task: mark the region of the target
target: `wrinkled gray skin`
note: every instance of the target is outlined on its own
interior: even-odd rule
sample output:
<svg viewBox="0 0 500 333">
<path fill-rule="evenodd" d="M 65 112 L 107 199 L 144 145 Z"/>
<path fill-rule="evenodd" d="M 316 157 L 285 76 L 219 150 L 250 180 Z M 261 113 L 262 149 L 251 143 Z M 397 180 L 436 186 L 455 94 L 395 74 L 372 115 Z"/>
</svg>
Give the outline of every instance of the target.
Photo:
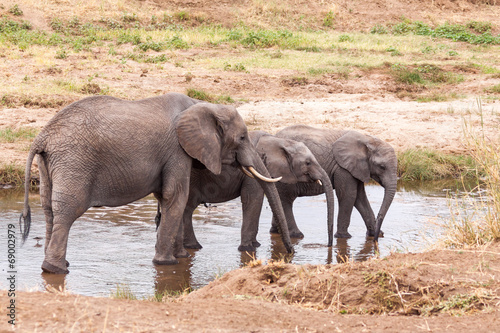
<svg viewBox="0 0 500 333">
<path fill-rule="evenodd" d="M 247 177 L 239 169 L 232 166 L 226 165 L 220 175 L 213 174 L 210 170 L 193 168 L 191 174 L 189 199 L 183 216 L 184 236 L 184 247 L 196 249 L 202 248 L 195 235 L 192 222 L 192 214 L 200 203 L 220 203 L 241 197 L 243 216 L 241 231 L 241 243 L 237 250 L 253 252 L 260 244 L 256 238 L 258 231 L 260 216 L 264 198 L 264 192 L 255 179 Z M 318 163 L 313 155 L 303 143 L 275 137 L 263 131 L 249 132 L 250 139 L 272 177 L 282 177 L 281 182 L 292 184 L 303 182 L 314 182 L 320 180 L 327 197 L 328 213 L 329 247 L 333 241 L 334 198 L 332 185 L 328 176 Z M 160 215 L 159 211 L 155 219 L 158 225 Z"/>
<path fill-rule="evenodd" d="M 327 129 L 319 129 L 302 125 L 288 127 L 278 132 L 276 136 L 304 142 L 330 177 L 338 198 L 339 203 L 336 238 L 350 238 L 351 236 L 348 232 L 353 206 L 359 211 L 365 223 L 367 230 L 367 236 L 374 236 L 375 241 L 383 234 L 380 230 L 382 223 L 395 195 L 397 183 L 397 158 L 393 148 L 387 143 L 377 138 L 354 131 Z M 322 193 L 322 188 L 313 184 L 307 184 L 287 185 L 279 184 L 278 189 L 291 234 L 300 232 L 293 217 L 292 206 L 295 199 L 300 196 L 310 196 Z M 370 178 L 376 181 L 385 188 L 383 201 L 376 219 L 367 197 L 364 185 Z M 276 232 L 274 218 L 271 232 Z"/>
<path fill-rule="evenodd" d="M 162 217 L 157 232 L 156 252 L 153 260 L 155 264 L 174 264 L 179 261 L 175 258 L 188 256 L 178 235 L 188 197 L 191 167 L 195 158 L 215 174 L 220 174 L 223 166 L 227 164 L 252 166 L 265 177 L 269 174 L 250 141 L 244 121 L 234 107 L 204 103 L 181 94 L 171 93 L 166 95 L 135 101 L 128 101 L 106 96 L 89 97 L 69 105 L 54 116 L 35 139 L 30 150 L 26 167 L 25 206 L 19 222 L 25 226 L 23 240 L 28 236 L 31 217 L 28 202 L 28 189 L 31 165 L 35 155 L 39 156 L 41 202 L 46 219 L 45 259 L 41 268 L 47 273 L 68 273 L 66 257 L 68 234 L 73 222 L 90 207 L 124 205 L 153 193 L 160 202 Z M 292 248 L 275 185 L 260 181 L 272 207 L 273 212 L 280 216 L 284 242 L 289 252 Z"/>
</svg>

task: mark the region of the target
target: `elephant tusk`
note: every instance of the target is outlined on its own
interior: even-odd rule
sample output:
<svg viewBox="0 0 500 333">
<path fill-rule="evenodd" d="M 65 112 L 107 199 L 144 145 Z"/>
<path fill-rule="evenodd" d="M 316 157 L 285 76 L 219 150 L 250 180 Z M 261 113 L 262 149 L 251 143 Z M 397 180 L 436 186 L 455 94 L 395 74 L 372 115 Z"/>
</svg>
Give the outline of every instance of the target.
<svg viewBox="0 0 500 333">
<path fill-rule="evenodd" d="M 249 166 L 248 169 L 250 172 L 258 178 L 266 182 L 277 182 L 281 180 L 282 178 L 283 177 L 273 178 L 269 178 L 264 176 L 257 172 L 253 167 Z M 245 168 L 244 166 L 243 168 Z"/>
<path fill-rule="evenodd" d="M 241 166 L 241 169 L 244 174 L 251 178 L 255 178 L 252 173 L 248 171 L 245 167 Z"/>
<path fill-rule="evenodd" d="M 316 183 L 317 183 L 321 186 L 323 186 L 322 182 L 320 182 L 322 181 L 318 179 L 317 181 L 316 179 Z"/>
</svg>

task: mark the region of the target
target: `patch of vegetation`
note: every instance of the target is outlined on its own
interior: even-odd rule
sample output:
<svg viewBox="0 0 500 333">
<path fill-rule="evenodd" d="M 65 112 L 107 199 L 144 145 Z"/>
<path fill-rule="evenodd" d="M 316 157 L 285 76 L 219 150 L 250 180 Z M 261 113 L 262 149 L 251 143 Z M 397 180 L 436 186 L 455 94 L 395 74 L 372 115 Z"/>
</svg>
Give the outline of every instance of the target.
<svg viewBox="0 0 500 333">
<path fill-rule="evenodd" d="M 391 33 L 395 35 L 406 35 L 412 33 L 416 35 L 429 36 L 436 38 L 443 38 L 450 39 L 454 41 L 460 41 L 472 44 L 500 44 L 500 36 L 494 36 L 491 34 L 492 24 L 488 22 L 471 21 L 465 25 L 446 23 L 435 28 L 433 28 L 423 22 L 417 21 L 413 21 L 403 18 L 403 20 L 395 24 L 389 24 Z M 379 34 L 383 33 L 388 30 L 379 24 L 370 29 L 372 33 Z"/>
<path fill-rule="evenodd" d="M 247 71 L 244 65 L 240 63 L 237 63 L 232 65 L 228 63 L 225 63 L 224 66 L 224 70 L 227 71 L 248 72 Z"/>
<path fill-rule="evenodd" d="M 491 87 L 487 88 L 485 88 L 486 93 L 487 92 L 496 94 L 500 94 L 500 84 L 498 84 Z"/>
<path fill-rule="evenodd" d="M 459 248 L 481 245 L 500 240 L 500 144 L 485 136 L 483 129 L 475 130 L 469 123 L 465 121 L 465 144 L 468 152 L 477 166 L 476 170 L 481 170 L 481 173 L 477 172 L 477 176 L 481 181 L 476 188 L 468 192 L 457 193 L 450 206 L 451 214 L 449 220 L 445 222 L 445 235 L 443 241 L 446 247 Z M 477 103 L 480 115 L 482 113 L 481 102 L 478 98 Z"/>
<path fill-rule="evenodd" d="M 429 149 L 409 149 L 398 154 L 398 175 L 402 181 L 421 180 L 431 180 L 447 178 L 458 178 L 462 177 L 469 178 L 477 177 L 478 173 L 482 173 L 475 161 L 469 156 L 459 156 L 440 152 Z"/>
<path fill-rule="evenodd" d="M 294 44 L 293 39 L 294 36 L 293 33 L 285 30 L 281 31 L 264 30 L 254 31 L 252 30 L 247 32 L 246 36 L 244 38 L 240 39 L 240 43 L 245 46 L 256 48 L 267 48 L 277 46 L 285 48 L 290 46 Z"/>
<path fill-rule="evenodd" d="M 39 131 L 38 129 L 29 127 L 22 127 L 18 129 L 14 129 L 9 127 L 8 128 L 0 129 L 0 142 L 13 143 L 17 141 L 27 140 L 31 140 L 35 138 Z"/>
<path fill-rule="evenodd" d="M 23 15 L 23 11 L 19 8 L 18 4 L 15 4 L 15 5 L 10 8 L 9 8 L 8 12 L 15 16 L 21 16 Z"/>
<path fill-rule="evenodd" d="M 189 88 L 186 93 L 186 95 L 192 98 L 212 103 L 225 104 L 231 104 L 235 102 L 230 96 L 224 95 L 215 95 L 205 92 L 205 91 L 192 88 Z"/>
<path fill-rule="evenodd" d="M 115 291 L 111 292 L 111 298 L 118 299 L 138 300 L 137 299 L 137 297 L 133 293 L 128 285 L 118 284 Z"/>
<path fill-rule="evenodd" d="M 323 20 L 323 26 L 327 27 L 331 27 L 330 28 L 334 26 L 336 16 L 334 12 L 333 11 L 329 11 L 326 15 L 324 19 Z"/>
<path fill-rule="evenodd" d="M 66 96 L 56 96 L 58 95 L 50 96 L 23 95 L 5 94 L 0 99 L 0 105 L 11 108 L 21 106 L 33 108 L 51 108 L 60 107 L 70 103 L 76 99 L 74 97 Z"/>
<path fill-rule="evenodd" d="M 350 36 L 346 34 L 343 34 L 339 36 L 338 41 L 341 42 L 352 42 L 353 40 L 354 39 Z"/>
<path fill-rule="evenodd" d="M 383 26 L 379 24 L 376 24 L 375 26 L 371 28 L 370 33 L 375 34 L 386 34 L 388 33 L 387 29 Z"/>
<path fill-rule="evenodd" d="M 25 172 L 25 168 L 17 165 L 13 163 L 7 164 L 0 164 L 0 184 L 11 185 L 17 187 L 22 187 L 24 184 Z M 31 187 L 34 187 L 36 183 L 36 180 L 32 179 Z"/>
<path fill-rule="evenodd" d="M 391 56 L 399 56 L 404 55 L 396 49 L 397 48 L 390 46 L 392 47 L 387 48 L 386 51 L 391 53 Z"/>
<path fill-rule="evenodd" d="M 442 70 L 440 67 L 429 64 L 424 64 L 411 68 L 411 67 L 399 64 L 394 64 L 391 68 L 392 73 L 396 81 L 402 83 L 411 85 L 416 84 L 424 85 L 427 84 L 438 84 L 442 83 L 451 84 L 455 84 L 463 81 L 464 79 L 462 75 Z"/>
</svg>

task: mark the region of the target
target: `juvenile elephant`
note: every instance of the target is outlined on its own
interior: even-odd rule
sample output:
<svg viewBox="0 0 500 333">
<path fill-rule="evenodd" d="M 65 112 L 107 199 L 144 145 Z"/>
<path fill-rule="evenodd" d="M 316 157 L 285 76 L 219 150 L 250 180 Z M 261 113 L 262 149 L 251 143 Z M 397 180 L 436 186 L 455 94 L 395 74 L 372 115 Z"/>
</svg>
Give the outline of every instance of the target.
<svg viewBox="0 0 500 333">
<path fill-rule="evenodd" d="M 184 247 L 198 249 L 202 247 L 196 238 L 193 228 L 192 215 L 197 206 L 202 203 L 216 203 L 225 202 L 241 196 L 243 215 L 241 231 L 241 242 L 237 250 L 253 252 L 260 244 L 256 238 L 258 232 L 259 220 L 264 198 L 264 192 L 255 179 L 247 177 L 238 169 L 229 165 L 225 165 L 220 175 L 216 175 L 209 170 L 193 168 L 191 173 L 189 197 L 183 217 L 184 235 Z M 314 156 L 303 143 L 276 137 L 262 131 L 254 131 L 249 133 L 250 139 L 272 177 L 280 175 L 282 183 L 293 184 L 305 182 L 318 183 L 326 195 L 328 207 L 327 221 L 328 235 L 328 243 L 331 247 L 333 240 L 334 198 L 332 185 L 329 177 L 316 160 Z M 155 220 L 158 224 L 161 213 L 159 211 Z M 296 237 L 301 235 L 290 234 L 291 237 Z"/>
<path fill-rule="evenodd" d="M 257 180 L 268 197 L 273 213 L 280 216 L 283 241 L 288 251 L 292 251 L 288 230 L 275 185 L 261 180 L 271 181 L 267 170 L 249 139 L 245 123 L 234 107 L 204 103 L 176 92 L 136 101 L 128 101 L 106 96 L 89 97 L 67 106 L 54 116 L 34 140 L 27 159 L 24 207 L 19 224 L 24 225 L 23 240 L 28 236 L 31 218 L 28 196 L 31 163 L 37 154 L 40 173 L 40 194 L 46 220 L 46 233 L 45 256 L 42 267 L 45 272 L 56 273 L 68 273 L 66 257 L 68 234 L 73 222 L 89 208 L 97 206 L 117 206 L 126 204 L 153 193 L 159 201 L 162 213 L 161 221 L 157 231 L 156 252 L 153 260 L 155 264 L 174 264 L 178 262 L 176 257 L 188 256 L 179 234 L 183 214 L 187 202 L 192 164 L 201 163 L 214 174 L 220 174 L 224 165 L 229 164 L 247 169 L 262 179 Z"/>
<path fill-rule="evenodd" d="M 335 238 L 350 238 L 351 236 L 348 232 L 353 206 L 359 211 L 365 223 L 367 230 L 367 236 L 374 236 L 375 242 L 379 238 L 382 223 L 395 195 L 397 183 L 397 159 L 394 149 L 387 143 L 377 138 L 354 131 L 327 129 L 319 129 L 302 125 L 288 127 L 278 132 L 276 136 L 302 142 L 309 148 L 331 179 L 339 201 L 339 210 Z M 289 226 L 290 233 L 295 233 L 299 230 L 293 217 L 292 206 L 296 197 L 316 195 L 322 193 L 322 188 L 313 184 L 300 184 L 294 185 L 278 184 L 278 188 Z M 365 191 L 364 184 L 372 178 L 385 188 L 383 201 L 376 220 Z M 274 218 L 271 233 L 276 231 Z"/>
</svg>

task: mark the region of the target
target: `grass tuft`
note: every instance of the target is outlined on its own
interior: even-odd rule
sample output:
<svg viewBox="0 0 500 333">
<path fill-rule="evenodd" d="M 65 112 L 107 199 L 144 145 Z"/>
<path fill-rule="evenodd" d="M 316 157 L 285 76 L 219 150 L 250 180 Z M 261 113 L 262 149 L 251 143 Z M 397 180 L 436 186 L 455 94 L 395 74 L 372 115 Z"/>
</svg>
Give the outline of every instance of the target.
<svg viewBox="0 0 500 333">
<path fill-rule="evenodd" d="M 500 240 L 500 149 L 499 138 L 488 138 L 482 130 L 473 130 L 471 125 L 465 121 L 464 131 L 466 139 L 465 144 L 471 157 L 483 172 L 480 184 L 471 191 L 457 194 L 450 204 L 451 218 L 445 222 L 445 229 L 444 244 L 449 247 L 454 248 L 483 245 L 491 242 Z M 482 114 L 481 103 L 478 99 L 478 111 Z"/>
<path fill-rule="evenodd" d="M 188 88 L 186 93 L 189 97 L 200 100 L 212 103 L 225 104 L 230 104 L 235 103 L 234 98 L 233 100 L 230 96 L 224 95 L 215 95 L 205 92 L 205 91 L 192 88 Z"/>
<path fill-rule="evenodd" d="M 398 174 L 402 181 L 427 180 L 431 180 L 447 178 L 458 178 L 463 177 L 468 178 L 477 177 L 476 171 L 478 167 L 470 156 L 459 156 L 447 154 L 429 149 L 409 149 L 398 154 Z"/>
</svg>

